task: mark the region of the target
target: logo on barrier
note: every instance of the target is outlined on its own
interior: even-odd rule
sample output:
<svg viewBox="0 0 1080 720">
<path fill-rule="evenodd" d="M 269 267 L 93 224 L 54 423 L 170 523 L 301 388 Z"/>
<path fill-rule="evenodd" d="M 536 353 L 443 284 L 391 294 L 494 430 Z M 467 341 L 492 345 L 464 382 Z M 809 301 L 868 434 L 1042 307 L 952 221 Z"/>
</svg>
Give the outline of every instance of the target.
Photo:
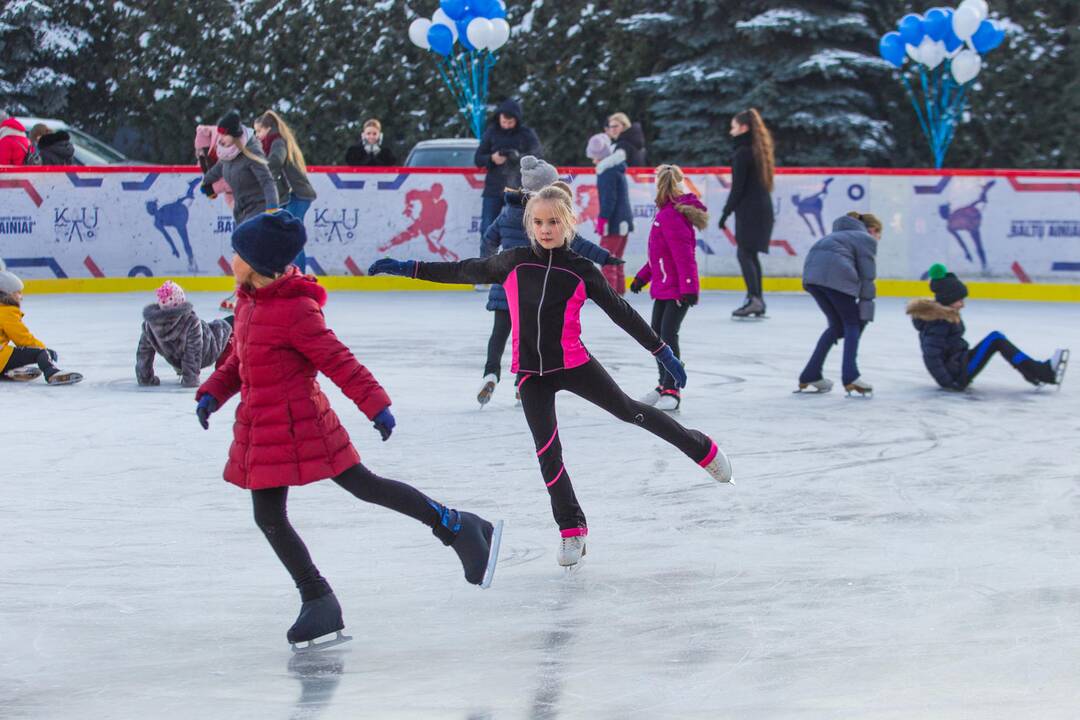
<svg viewBox="0 0 1080 720">
<path fill-rule="evenodd" d="M 446 219 L 449 207 L 443 196 L 443 186 L 439 183 L 434 183 L 428 190 L 412 189 L 405 195 L 405 206 L 402 215 L 413 221 L 407 228 L 386 242 L 378 246 L 379 252 L 386 252 L 391 248 L 408 242 L 416 237 L 423 236 L 430 251 L 447 261 L 457 261 L 460 257 L 444 245 Z"/>
<path fill-rule="evenodd" d="M 230 234 L 234 231 L 235 223 L 234 218 L 230 215 L 218 215 L 216 221 L 213 233 L 216 235 L 225 234 Z"/>
<path fill-rule="evenodd" d="M 982 211 L 988 203 L 988 192 L 995 184 L 996 180 L 989 180 L 982 188 L 979 198 L 971 204 L 952 210 L 950 204 L 946 203 L 939 206 L 939 214 L 941 218 L 947 221 L 947 230 L 958 242 L 968 262 L 974 262 L 973 258 L 960 233 L 965 231 L 973 242 L 980 261 L 982 270 L 987 270 L 987 260 L 981 237 Z"/>
<path fill-rule="evenodd" d="M 54 208 L 54 233 L 56 242 L 71 242 L 75 241 L 84 242 L 93 240 L 96 236 L 100 218 L 100 208 L 94 207 L 65 207 L 61 208 Z"/>
<path fill-rule="evenodd" d="M 824 199 L 828 192 L 829 186 L 835 178 L 827 178 L 823 183 L 822 188 L 819 192 L 804 198 L 797 194 L 793 194 L 791 198 L 794 207 L 809 229 L 812 237 L 823 237 L 826 233 L 823 220 Z M 816 221 L 817 228 L 811 223 L 811 219 Z"/>
<path fill-rule="evenodd" d="M 1010 230 L 1007 237 L 1011 239 L 1019 237 L 1026 238 L 1080 238 L 1080 221 L 1066 220 L 1055 220 L 1051 221 L 1037 220 L 1011 220 L 1010 225 Z"/>
<path fill-rule="evenodd" d="M 147 201 L 145 205 L 147 213 L 153 217 L 154 227 L 164 238 L 175 258 L 180 258 L 178 249 L 166 229 L 171 227 L 181 241 L 185 252 L 189 271 L 194 273 L 198 271 L 188 233 L 189 212 L 188 207 L 194 198 L 194 191 L 202 179 L 196 178 L 189 183 L 186 194 L 160 207 L 157 199 Z"/>
<path fill-rule="evenodd" d="M 25 235 L 33 234 L 35 222 L 31 216 L 0 216 L 0 235 Z"/>
<path fill-rule="evenodd" d="M 587 222 L 594 223 L 598 220 L 600 211 L 599 196 L 597 186 L 593 185 L 578 185 L 576 188 L 576 203 L 580 210 L 577 223 L 582 224 Z"/>
<path fill-rule="evenodd" d="M 350 244 L 355 240 L 357 235 L 356 230 L 360 222 L 360 210 L 355 208 L 348 209 L 342 208 L 335 209 L 327 208 L 315 209 L 313 226 L 316 230 L 313 240 L 329 243 Z"/>
</svg>

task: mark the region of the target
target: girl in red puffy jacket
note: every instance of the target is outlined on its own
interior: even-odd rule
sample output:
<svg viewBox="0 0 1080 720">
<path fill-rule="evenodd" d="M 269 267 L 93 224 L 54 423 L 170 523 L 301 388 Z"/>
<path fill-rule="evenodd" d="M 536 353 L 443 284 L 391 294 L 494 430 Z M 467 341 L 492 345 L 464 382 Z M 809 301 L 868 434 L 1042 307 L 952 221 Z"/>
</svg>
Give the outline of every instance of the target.
<svg viewBox="0 0 1080 720">
<path fill-rule="evenodd" d="M 561 538 L 557 561 L 564 567 L 574 566 L 585 553 L 586 517 L 576 497 L 563 460 L 555 406 L 556 393 L 565 389 L 599 406 L 622 421 L 640 426 L 677 448 L 720 482 L 732 482 L 731 464 L 713 440 L 700 431 L 684 428 L 670 415 L 628 397 L 582 344 L 580 311 L 587 299 L 591 299 L 617 324 L 658 360 L 680 388 L 686 383 L 686 372 L 671 350 L 622 297 L 616 294 L 596 267 L 568 247 L 577 227 L 571 195 L 553 184 L 534 194 L 526 206 L 524 222 L 532 246 L 514 248 L 488 258 L 451 263 L 379 260 L 369 268 L 369 274 L 387 273 L 446 283 L 500 283 L 504 288 L 509 306 L 513 343 L 512 372 L 517 373 L 517 387 Z"/>
<path fill-rule="evenodd" d="M 226 480 L 252 492 L 255 521 L 298 586 L 303 606 L 287 637 L 293 645 L 337 632 L 336 642 L 343 641 L 341 607 L 286 515 L 287 488 L 329 478 L 358 498 L 395 510 L 432 527 L 434 535 L 457 552 L 469 582 L 487 587 L 495 569 L 500 529 L 476 515 L 447 508 L 405 483 L 379 477 L 365 467 L 316 380 L 317 371 L 327 375 L 372 421 L 385 442 L 395 426 L 387 393 L 326 325 L 322 310 L 328 294 L 312 277 L 304 276 L 291 263 L 306 243 L 304 224 L 284 211 L 262 214 L 239 225 L 232 234 L 233 268 L 238 288 L 233 354 L 196 392 L 198 421 L 207 429 L 209 416 L 239 391 L 241 400 L 236 412 L 233 441 L 224 474 Z"/>
</svg>

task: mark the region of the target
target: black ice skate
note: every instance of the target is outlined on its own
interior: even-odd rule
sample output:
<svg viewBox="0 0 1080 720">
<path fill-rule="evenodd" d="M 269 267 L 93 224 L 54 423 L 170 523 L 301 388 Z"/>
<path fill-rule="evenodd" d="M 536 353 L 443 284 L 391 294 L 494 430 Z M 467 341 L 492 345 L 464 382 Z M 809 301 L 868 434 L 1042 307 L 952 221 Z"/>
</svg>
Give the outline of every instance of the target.
<svg viewBox="0 0 1080 720">
<path fill-rule="evenodd" d="M 471 584 L 479 585 L 483 590 L 491 586 L 497 562 L 504 521 L 498 521 L 495 525 L 474 514 L 443 507 L 435 507 L 440 513 L 440 523 L 433 528 L 433 533 L 445 544 L 453 548 L 462 564 L 466 580 Z"/>
<path fill-rule="evenodd" d="M 343 635 L 341 631 L 344 627 L 341 606 L 332 592 L 316 599 L 303 602 L 301 610 L 296 621 L 287 633 L 287 638 L 291 645 L 293 652 L 304 652 L 320 650 L 350 641 L 353 637 Z M 336 637 L 320 643 L 314 640 L 336 632 Z M 308 644 L 302 647 L 297 645 L 304 642 Z"/>
</svg>

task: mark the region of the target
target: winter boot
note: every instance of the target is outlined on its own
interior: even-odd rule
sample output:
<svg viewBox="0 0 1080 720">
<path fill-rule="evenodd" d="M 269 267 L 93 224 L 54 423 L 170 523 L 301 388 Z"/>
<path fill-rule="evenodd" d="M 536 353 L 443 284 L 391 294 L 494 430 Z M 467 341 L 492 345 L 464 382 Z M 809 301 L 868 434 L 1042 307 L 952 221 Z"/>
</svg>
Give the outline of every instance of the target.
<svg viewBox="0 0 1080 720">
<path fill-rule="evenodd" d="M 681 392 L 677 389 L 664 389 L 659 399 L 655 405 L 657 409 L 670 412 L 679 409 L 681 402 Z"/>
<path fill-rule="evenodd" d="M 498 378 L 493 374 L 488 374 L 483 377 L 482 386 L 477 395 L 477 400 L 482 408 L 489 402 L 498 382 Z"/>
<path fill-rule="evenodd" d="M 83 380 L 83 376 L 76 372 L 70 372 L 58 370 L 51 374 L 47 375 L 46 382 L 50 385 L 66 385 L 77 384 Z"/>
<path fill-rule="evenodd" d="M 655 406 L 661 398 L 662 390 L 661 386 L 658 385 L 657 387 L 647 393 L 638 400 L 642 403 L 651 406 Z"/>
<path fill-rule="evenodd" d="M 297 619 L 287 633 L 287 639 L 292 645 L 294 651 L 307 650 L 339 644 L 348 641 L 352 637 L 342 635 L 341 631 L 344 627 L 341 607 L 332 591 L 313 600 L 304 601 Z M 316 644 L 314 640 L 332 633 L 338 634 L 334 639 Z M 308 642 L 307 646 L 298 649 L 297 643 Z"/>
<path fill-rule="evenodd" d="M 849 397 L 853 391 L 861 396 L 873 395 L 873 386 L 860 376 L 850 383 L 845 384 L 845 389 Z"/>
<path fill-rule="evenodd" d="M 734 484 L 733 469 L 730 460 L 719 446 L 714 442 L 712 442 L 710 452 L 700 464 L 716 481 L 723 483 Z"/>
<path fill-rule="evenodd" d="M 433 532 L 444 544 L 453 548 L 462 564 L 467 582 L 485 588 L 489 587 L 492 582 L 497 562 L 503 524 L 500 519 L 495 525 L 474 514 L 431 504 L 440 514 L 440 523 L 433 528 Z"/>
<path fill-rule="evenodd" d="M 748 318 L 755 317 L 760 318 L 765 316 L 766 307 L 762 298 L 755 296 L 748 297 L 747 303 L 732 313 L 732 318 Z"/>
<path fill-rule="evenodd" d="M 586 544 L 587 528 L 577 528 L 561 531 L 562 536 L 557 556 L 557 561 L 560 566 L 569 568 L 578 564 L 586 553 Z"/>
<path fill-rule="evenodd" d="M 830 392 L 834 384 L 832 380 L 823 378 L 809 382 L 798 382 L 798 390 L 794 391 L 796 393 L 821 394 Z"/>
</svg>

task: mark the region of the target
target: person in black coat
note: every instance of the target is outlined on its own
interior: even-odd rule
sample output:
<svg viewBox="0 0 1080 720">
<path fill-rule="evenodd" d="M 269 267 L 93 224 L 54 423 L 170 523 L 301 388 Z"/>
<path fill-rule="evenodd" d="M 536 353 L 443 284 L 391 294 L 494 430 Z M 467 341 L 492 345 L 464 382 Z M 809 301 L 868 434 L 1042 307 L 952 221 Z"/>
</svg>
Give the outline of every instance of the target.
<svg viewBox="0 0 1080 720">
<path fill-rule="evenodd" d="M 640 124 L 635 125 L 625 113 L 618 112 L 609 116 L 605 130 L 615 146 L 613 150 L 623 150 L 626 155 L 626 162 L 629 167 L 646 167 L 646 154 L 645 137 Z"/>
<path fill-rule="evenodd" d="M 397 164 L 396 156 L 386 144 L 381 124 L 379 120 L 373 118 L 364 122 L 361 140 L 347 149 L 345 161 L 347 166 L 391 167 Z"/>
<path fill-rule="evenodd" d="M 758 253 L 768 253 L 774 221 L 774 211 L 770 194 L 773 188 L 774 157 L 772 137 L 758 111 L 752 108 L 733 116 L 730 133 L 734 140 L 731 189 L 719 222 L 720 229 L 724 229 L 729 216 L 734 214 L 736 219 L 735 236 L 737 247 L 737 256 L 747 289 L 747 297 L 744 305 L 733 312 L 733 317 L 763 316 L 766 308 L 763 298 L 762 286 L 763 276 Z"/>
<path fill-rule="evenodd" d="M 487 170 L 485 180 L 480 231 L 481 238 L 504 207 L 504 194 L 507 189 L 521 188 L 520 158 L 531 155 L 540 158 L 542 149 L 539 139 L 534 131 L 523 124 L 521 107 L 515 100 L 507 99 L 497 109 L 497 116 L 489 122 L 474 156 L 474 165 Z"/>
<path fill-rule="evenodd" d="M 74 164 L 74 156 L 75 152 L 69 132 L 60 131 L 42 135 L 38 141 L 38 149 L 43 165 L 65 166 Z"/>
</svg>

